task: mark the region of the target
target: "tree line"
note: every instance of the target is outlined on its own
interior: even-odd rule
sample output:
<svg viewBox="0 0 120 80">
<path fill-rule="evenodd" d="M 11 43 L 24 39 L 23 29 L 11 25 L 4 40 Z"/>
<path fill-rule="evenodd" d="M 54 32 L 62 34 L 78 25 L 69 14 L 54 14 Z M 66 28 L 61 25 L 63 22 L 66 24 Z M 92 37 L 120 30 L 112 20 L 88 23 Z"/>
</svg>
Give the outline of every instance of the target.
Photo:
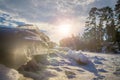
<svg viewBox="0 0 120 80">
<path fill-rule="evenodd" d="M 93 7 L 89 12 L 87 19 L 85 23 L 85 27 L 84 34 L 81 36 L 77 35 L 73 35 L 70 37 L 65 38 L 61 40 L 60 41 L 60 45 L 65 47 L 69 47 L 73 49 L 80 50 L 86 50 L 99 52 L 103 51 L 112 52 L 116 52 L 120 51 L 120 0 L 118 0 L 115 5 L 115 7 L 113 10 L 112 8 L 108 6 L 101 8 Z"/>
</svg>

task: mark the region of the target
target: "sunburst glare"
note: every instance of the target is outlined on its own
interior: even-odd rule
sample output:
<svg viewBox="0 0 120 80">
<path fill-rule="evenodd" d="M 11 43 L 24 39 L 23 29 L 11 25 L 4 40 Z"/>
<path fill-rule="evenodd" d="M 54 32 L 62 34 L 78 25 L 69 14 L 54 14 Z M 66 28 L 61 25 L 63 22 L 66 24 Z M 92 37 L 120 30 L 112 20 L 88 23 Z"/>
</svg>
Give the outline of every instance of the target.
<svg viewBox="0 0 120 80">
<path fill-rule="evenodd" d="M 71 29 L 72 31 L 71 27 L 72 29 L 72 25 L 68 24 L 61 24 L 61 26 L 60 24 L 58 28 L 58 32 L 61 36 L 65 37 L 69 36 L 72 32 Z"/>
</svg>

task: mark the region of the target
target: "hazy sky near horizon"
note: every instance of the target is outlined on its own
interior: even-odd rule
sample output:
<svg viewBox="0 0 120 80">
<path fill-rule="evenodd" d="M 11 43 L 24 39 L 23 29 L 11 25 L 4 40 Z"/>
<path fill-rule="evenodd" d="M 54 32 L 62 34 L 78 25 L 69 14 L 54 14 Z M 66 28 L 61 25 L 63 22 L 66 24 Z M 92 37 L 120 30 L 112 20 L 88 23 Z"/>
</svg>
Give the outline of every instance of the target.
<svg viewBox="0 0 120 80">
<path fill-rule="evenodd" d="M 115 4 L 117 0 L 0 0 L 0 11 L 5 12 L 9 14 L 15 18 L 19 20 L 24 21 L 28 23 L 31 23 L 35 24 L 41 28 L 39 29 L 46 30 L 47 30 L 49 35 L 51 38 L 53 40 L 57 42 L 64 37 L 59 33 L 57 33 L 59 28 L 57 28 L 61 26 L 59 25 L 70 24 L 71 26 L 71 32 L 70 34 L 74 33 L 75 34 L 80 33 L 78 32 L 83 32 L 84 27 L 84 23 L 88 14 L 89 10 L 93 7 L 95 7 L 99 8 L 107 6 L 114 7 Z"/>
</svg>

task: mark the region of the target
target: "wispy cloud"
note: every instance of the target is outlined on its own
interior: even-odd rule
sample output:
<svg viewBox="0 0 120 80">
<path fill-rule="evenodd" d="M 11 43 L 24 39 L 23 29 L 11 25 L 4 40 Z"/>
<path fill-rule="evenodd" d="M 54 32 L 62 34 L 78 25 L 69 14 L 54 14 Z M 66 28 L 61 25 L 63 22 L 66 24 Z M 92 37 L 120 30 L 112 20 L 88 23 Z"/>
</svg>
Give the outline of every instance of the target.
<svg viewBox="0 0 120 80">
<path fill-rule="evenodd" d="M 28 20 L 29 21 L 34 22 L 32 21 L 43 22 L 50 22 L 58 16 L 60 15 L 61 16 L 76 16 L 77 14 L 77 17 L 82 15 L 84 15 L 82 14 L 87 15 L 86 11 L 89 11 L 89 8 L 93 6 L 98 6 L 100 5 L 101 7 L 105 5 L 114 5 L 114 2 L 117 0 L 0 0 L 0 9 L 8 12 L 15 15 L 21 17 L 19 18 L 24 18 Z"/>
<path fill-rule="evenodd" d="M 54 29 L 55 31 L 55 27 L 57 27 L 56 23 L 59 23 L 63 21 L 63 22 L 69 20 L 67 21 L 72 21 L 75 25 L 75 32 L 79 32 L 80 28 L 84 26 L 84 22 L 86 17 L 87 16 L 90 9 L 91 8 L 95 6 L 98 7 L 109 6 L 113 7 L 115 3 L 118 0 L 0 0 L 0 10 L 3 11 L 4 11 L 15 17 L 17 19 L 23 20 L 23 21 L 31 23 L 39 24 L 40 28 L 42 28 L 47 30 L 51 33 L 52 37 L 54 33 L 55 35 Z"/>
</svg>

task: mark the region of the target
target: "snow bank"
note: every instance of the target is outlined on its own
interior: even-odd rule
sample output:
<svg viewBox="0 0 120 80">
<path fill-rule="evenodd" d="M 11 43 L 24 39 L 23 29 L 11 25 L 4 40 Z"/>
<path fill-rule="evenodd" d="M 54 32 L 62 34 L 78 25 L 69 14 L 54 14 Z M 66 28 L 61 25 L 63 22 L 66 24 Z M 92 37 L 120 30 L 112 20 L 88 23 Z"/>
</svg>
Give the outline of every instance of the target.
<svg viewBox="0 0 120 80">
<path fill-rule="evenodd" d="M 13 69 L 8 68 L 3 65 L 0 64 L 0 80 L 33 80 L 29 78 L 25 78 L 22 74 L 19 74 L 19 72 Z"/>
<path fill-rule="evenodd" d="M 75 51 L 69 50 L 67 55 L 71 58 L 78 62 L 78 63 L 83 64 L 88 64 L 90 62 L 88 58 L 83 54 L 82 53 L 81 51 Z"/>
</svg>

